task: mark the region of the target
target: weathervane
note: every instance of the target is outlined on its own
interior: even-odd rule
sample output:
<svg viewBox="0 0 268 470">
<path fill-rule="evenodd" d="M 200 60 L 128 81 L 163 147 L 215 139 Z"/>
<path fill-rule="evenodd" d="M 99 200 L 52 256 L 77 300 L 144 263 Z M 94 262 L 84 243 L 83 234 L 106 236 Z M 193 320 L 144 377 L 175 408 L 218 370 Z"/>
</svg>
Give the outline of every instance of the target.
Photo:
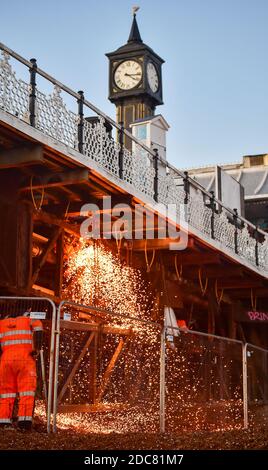
<svg viewBox="0 0 268 470">
<path fill-rule="evenodd" d="M 138 6 L 133 6 L 132 9 L 132 15 L 135 16 L 136 16 L 137 11 L 141 8 Z"/>
</svg>

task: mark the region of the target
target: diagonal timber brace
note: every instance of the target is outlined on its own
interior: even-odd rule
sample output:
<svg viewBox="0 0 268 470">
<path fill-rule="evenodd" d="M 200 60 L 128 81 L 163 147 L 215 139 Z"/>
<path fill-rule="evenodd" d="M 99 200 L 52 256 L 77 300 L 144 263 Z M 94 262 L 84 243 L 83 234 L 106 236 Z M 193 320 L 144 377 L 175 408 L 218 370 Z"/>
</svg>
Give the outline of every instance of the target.
<svg viewBox="0 0 268 470">
<path fill-rule="evenodd" d="M 96 334 L 95 332 L 92 332 L 88 337 L 81 351 L 72 368 L 65 382 L 62 387 L 58 396 L 58 404 L 59 404 L 63 397 L 77 370 L 80 364 L 88 350 L 89 347 Z"/>
</svg>

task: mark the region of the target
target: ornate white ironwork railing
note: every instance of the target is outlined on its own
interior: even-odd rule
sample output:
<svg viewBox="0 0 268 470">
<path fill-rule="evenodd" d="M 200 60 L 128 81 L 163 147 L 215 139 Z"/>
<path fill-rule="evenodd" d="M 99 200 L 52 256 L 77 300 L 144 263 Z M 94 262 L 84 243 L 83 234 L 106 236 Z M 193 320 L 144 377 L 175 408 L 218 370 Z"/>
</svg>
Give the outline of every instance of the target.
<svg viewBox="0 0 268 470">
<path fill-rule="evenodd" d="M 61 90 L 58 86 L 54 86 L 53 93 L 48 96 L 37 89 L 36 98 L 36 123 L 35 127 L 50 136 L 73 148 L 77 148 L 77 132 L 78 118 L 76 114 L 67 109 L 61 96 Z"/>
<path fill-rule="evenodd" d="M 220 201 L 216 200 L 213 193 L 209 193 L 185 172 L 183 173 L 165 161 L 160 159 L 157 153 L 148 148 L 91 103 L 84 99 L 83 92 L 75 92 L 53 78 L 37 67 L 35 59 L 28 61 L 6 47 L 0 43 L 2 58 L 0 62 L 0 108 L 66 145 L 80 152 L 116 178 L 123 180 L 151 199 L 163 204 L 176 204 L 179 211 L 182 204 L 186 204 L 185 213 L 190 227 L 194 227 L 205 236 L 219 242 L 225 248 L 238 255 L 254 266 L 257 266 L 268 273 L 268 235 L 238 215 L 235 210 L 224 207 Z M 28 67 L 30 74 L 29 84 L 22 80 L 17 78 L 10 62 L 11 57 Z M 46 95 L 36 85 L 36 77 L 37 73 L 54 85 L 52 94 Z M 75 98 L 78 104 L 78 110 L 77 114 L 67 108 L 61 95 L 62 90 Z M 85 106 L 98 115 L 94 122 L 89 119 L 83 117 Z M 119 133 L 118 142 L 113 138 L 112 133 L 107 131 L 107 123 Z M 124 135 L 133 142 L 133 151 L 128 150 L 124 145 Z"/>
</svg>

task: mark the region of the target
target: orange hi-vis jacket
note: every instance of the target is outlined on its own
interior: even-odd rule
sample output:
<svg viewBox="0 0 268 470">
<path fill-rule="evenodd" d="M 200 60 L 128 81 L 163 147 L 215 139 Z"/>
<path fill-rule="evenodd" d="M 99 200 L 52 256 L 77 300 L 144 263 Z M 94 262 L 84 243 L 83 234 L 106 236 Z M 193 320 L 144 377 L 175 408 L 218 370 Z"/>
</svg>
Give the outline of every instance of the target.
<svg viewBox="0 0 268 470">
<path fill-rule="evenodd" d="M 36 386 L 36 363 L 31 353 L 34 349 L 33 338 L 34 332 L 43 330 L 41 320 L 37 320 L 24 316 L 20 316 L 15 318 L 7 318 L 0 321 L 0 344 L 2 353 L 0 361 L 0 423 L 11 423 L 15 398 L 19 394 L 18 421 L 31 421 L 32 419 Z"/>
</svg>

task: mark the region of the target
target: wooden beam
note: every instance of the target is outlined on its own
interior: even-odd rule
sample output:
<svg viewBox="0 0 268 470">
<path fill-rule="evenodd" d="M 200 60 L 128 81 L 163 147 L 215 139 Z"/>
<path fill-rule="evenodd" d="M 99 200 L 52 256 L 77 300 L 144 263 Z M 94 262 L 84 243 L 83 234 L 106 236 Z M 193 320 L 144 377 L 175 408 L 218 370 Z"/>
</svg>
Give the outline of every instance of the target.
<svg viewBox="0 0 268 470">
<path fill-rule="evenodd" d="M 43 147 L 40 145 L 35 145 L 29 146 L 24 145 L 7 150 L 2 150 L 0 153 L 0 169 L 24 167 L 28 165 L 39 164 L 44 164 L 44 158 Z"/>
<path fill-rule="evenodd" d="M 177 241 L 171 238 L 160 239 L 154 238 L 156 239 L 147 239 L 147 247 L 147 251 L 158 250 L 169 250 L 171 246 L 175 244 L 173 243 L 178 243 L 178 245 L 183 244 L 184 244 L 184 240 L 180 241 L 179 237 Z M 146 240 L 142 239 L 143 240 L 133 240 L 133 250 L 136 251 L 143 251 L 145 250 Z M 190 249 L 194 247 L 195 243 L 193 238 L 189 238 L 188 240 L 187 249 Z M 180 249 L 172 251 L 170 252 L 176 253 Z M 149 231 L 154 231 L 156 229 L 152 228 L 151 230 L 149 228 Z"/>
<path fill-rule="evenodd" d="M 238 299 L 243 298 L 247 299 L 248 297 L 250 300 L 251 296 L 251 289 L 245 289 L 243 290 L 238 287 L 233 293 L 232 291 L 232 298 Z M 267 298 L 268 300 L 268 287 L 255 287 L 254 290 L 254 295 L 255 295 L 260 298 Z"/>
<path fill-rule="evenodd" d="M 184 266 L 193 266 L 197 265 L 198 266 L 205 265 L 216 264 L 220 265 L 221 261 L 221 258 L 219 253 L 204 252 L 203 254 L 191 253 L 185 251 L 175 252 L 168 251 L 170 252 L 165 253 L 164 262 L 169 266 L 174 266 L 174 258 L 177 253 L 178 255 L 178 267 L 181 263 Z"/>
<path fill-rule="evenodd" d="M 99 325 L 99 323 L 95 322 L 85 323 L 74 321 L 76 322 L 65 321 L 67 320 L 61 320 L 60 324 L 61 328 L 78 331 L 98 331 Z M 111 325 L 106 324 L 108 325 L 102 325 L 102 328 L 103 334 L 111 334 L 118 335 L 127 336 L 131 334 L 131 329 L 124 328 Z M 87 316 L 86 313 L 84 318 L 88 318 L 88 314 Z"/>
<path fill-rule="evenodd" d="M 32 186 L 27 186 L 20 189 L 20 192 L 24 192 L 33 190 L 42 189 L 72 185 L 83 183 L 88 181 L 89 175 L 89 171 L 85 169 L 73 170 L 65 172 L 57 173 L 52 173 L 50 172 L 44 175 L 36 177 L 36 182 L 34 177 Z"/>
<path fill-rule="evenodd" d="M 61 227 L 57 227 L 54 231 L 52 238 L 49 240 L 42 253 L 40 257 L 40 259 L 36 268 L 35 269 L 31 279 L 31 286 L 34 284 L 38 277 L 39 273 L 41 269 L 45 263 L 48 255 L 52 249 L 53 249 L 58 238 L 62 231 Z"/>
<path fill-rule="evenodd" d="M 102 381 L 99 388 L 97 397 L 96 398 L 96 403 L 99 403 L 102 399 L 109 381 L 116 364 L 117 361 L 125 345 L 125 340 L 121 337 L 120 340 L 114 353 L 109 363 L 103 376 Z"/>
<path fill-rule="evenodd" d="M 248 289 L 262 287 L 263 285 L 262 281 L 261 280 L 253 279 L 243 279 L 231 278 L 227 280 L 222 280 L 218 283 L 218 287 L 221 289 L 233 290 L 240 289 Z"/>
<path fill-rule="evenodd" d="M 234 277 L 243 278 L 244 274 L 242 267 L 231 265 L 227 266 L 223 264 L 224 265 L 206 266 L 202 268 L 202 277 L 205 277 L 213 279 L 226 278 Z M 199 270 L 195 267 L 191 267 L 184 269 L 184 274 L 187 279 L 198 279 L 198 272 Z"/>
<path fill-rule="evenodd" d="M 56 263 L 55 284 L 55 293 L 57 296 L 61 298 L 62 294 L 63 276 L 63 270 L 64 250 L 64 234 L 65 233 L 61 232 L 57 240 L 56 244 Z"/>
<path fill-rule="evenodd" d="M 34 211 L 33 216 L 35 221 L 39 221 L 45 223 L 49 225 L 52 225 L 60 227 L 66 232 L 78 238 L 80 237 L 79 228 L 79 226 L 74 227 L 69 223 L 65 222 L 61 219 L 60 219 L 56 216 L 43 211 Z"/>
</svg>

